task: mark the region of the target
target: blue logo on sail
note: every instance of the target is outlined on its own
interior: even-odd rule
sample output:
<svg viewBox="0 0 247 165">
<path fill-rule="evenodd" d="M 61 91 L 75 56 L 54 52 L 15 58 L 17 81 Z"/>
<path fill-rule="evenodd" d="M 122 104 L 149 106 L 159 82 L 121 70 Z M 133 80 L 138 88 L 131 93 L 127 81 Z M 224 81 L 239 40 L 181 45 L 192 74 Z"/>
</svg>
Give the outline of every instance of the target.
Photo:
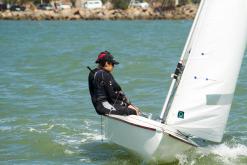
<svg viewBox="0 0 247 165">
<path fill-rule="evenodd" d="M 183 119 L 184 119 L 184 112 L 183 111 L 179 111 L 177 117 Z"/>
</svg>

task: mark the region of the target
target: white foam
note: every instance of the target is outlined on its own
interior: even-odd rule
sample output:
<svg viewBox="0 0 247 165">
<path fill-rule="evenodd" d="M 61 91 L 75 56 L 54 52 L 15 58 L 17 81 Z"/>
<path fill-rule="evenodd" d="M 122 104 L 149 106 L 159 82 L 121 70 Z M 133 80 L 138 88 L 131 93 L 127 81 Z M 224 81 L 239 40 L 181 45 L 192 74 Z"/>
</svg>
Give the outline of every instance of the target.
<svg viewBox="0 0 247 165">
<path fill-rule="evenodd" d="M 82 140 L 79 142 L 84 143 L 88 140 L 86 139 L 80 139 Z"/>
<path fill-rule="evenodd" d="M 247 155 L 247 146 L 240 144 L 230 145 L 226 143 L 222 143 L 224 144 L 210 146 L 206 147 L 203 154 L 204 155 L 212 154 L 216 155 L 216 159 L 217 159 L 225 164 L 229 165 L 237 163 L 234 161 L 238 161 L 238 158 L 241 157 L 246 157 Z M 207 150 L 209 151 L 205 152 Z M 203 151 L 202 149 L 201 151 Z"/>
<path fill-rule="evenodd" d="M 64 153 L 70 155 L 74 154 L 75 152 L 69 150 L 65 150 Z"/>
<path fill-rule="evenodd" d="M 0 126 L 0 131 L 8 131 L 12 130 L 12 127 L 10 126 Z"/>
<path fill-rule="evenodd" d="M 236 144 L 232 146 L 228 146 L 228 145 L 224 143 L 219 145 L 213 146 L 209 146 L 209 150 L 214 154 L 221 156 L 221 157 L 225 157 L 235 159 L 240 156 L 247 156 L 247 146 L 240 144 Z"/>
<path fill-rule="evenodd" d="M 63 136 L 60 136 L 55 140 L 57 144 L 58 143 L 64 146 L 65 145 L 73 146 L 81 144 L 80 143 L 80 138 L 72 135 L 61 135 Z"/>
<path fill-rule="evenodd" d="M 67 140 L 68 144 L 79 144 L 79 140 L 75 139 L 69 139 Z"/>
<path fill-rule="evenodd" d="M 80 162 L 86 163 L 90 163 L 91 162 L 90 159 L 84 158 L 85 159 L 80 159 Z"/>
<path fill-rule="evenodd" d="M 84 132 L 83 133 L 71 135 L 64 135 L 62 134 L 55 139 L 56 143 L 58 143 L 64 146 L 67 145 L 75 147 L 82 144 L 83 143 L 87 143 L 91 141 L 97 141 L 102 140 L 102 137 L 104 141 L 106 139 L 101 135 L 96 133 Z"/>
<path fill-rule="evenodd" d="M 188 164 L 188 157 L 184 154 L 177 154 L 176 157 L 179 161 L 179 165 L 183 165 Z"/>
<path fill-rule="evenodd" d="M 47 130 L 51 130 L 54 126 L 55 125 L 51 125 L 51 126 L 47 128 Z"/>
<path fill-rule="evenodd" d="M 177 163 L 180 165 L 196 165 L 196 161 L 195 160 L 191 160 L 191 157 L 185 154 L 177 154 L 176 156 L 176 160 L 177 158 L 179 162 Z"/>
<path fill-rule="evenodd" d="M 96 133 L 87 133 L 83 132 L 85 133 L 81 133 L 81 135 L 85 136 L 85 139 L 81 140 L 85 142 L 89 140 L 101 140 L 103 138 L 104 141 L 104 135 L 103 135 Z"/>
<path fill-rule="evenodd" d="M 66 147 L 68 146 L 71 148 L 73 148 L 73 152 L 76 152 L 76 150 L 81 150 L 81 148 L 79 146 L 83 143 L 88 143 L 93 141 L 97 141 L 101 140 L 103 136 L 101 134 L 99 128 L 100 130 L 100 125 L 97 124 L 96 121 L 92 120 L 84 120 L 81 126 L 82 127 L 80 127 L 76 129 L 70 128 L 66 125 L 64 124 L 60 124 L 56 123 L 54 127 L 61 126 L 59 127 L 67 128 L 70 130 L 74 130 L 73 131 L 69 133 L 67 132 L 59 132 L 54 141 L 59 144 Z M 71 150 L 65 150 L 64 153 L 67 154 L 73 154 L 69 151 Z M 48 128 L 48 129 L 52 129 L 53 127 L 53 125 Z M 98 126 L 99 129 L 97 129 L 96 130 L 95 125 Z M 86 161 L 82 160 L 84 161 L 82 162 L 88 162 Z M 47 125 L 46 128 L 48 127 Z"/>
<path fill-rule="evenodd" d="M 35 125 L 35 127 L 40 126 L 38 127 L 42 126 L 41 127 L 47 126 L 49 126 L 49 127 L 47 128 L 38 128 L 40 129 L 37 128 L 29 127 L 29 131 L 32 132 L 42 133 L 46 133 L 54 127 L 53 123 L 52 125 L 50 125 L 50 126 L 49 125 L 49 124 L 43 123 L 45 124 L 41 124 Z"/>
<path fill-rule="evenodd" d="M 30 127 L 29 130 L 31 132 L 33 132 L 42 133 L 43 131 L 38 130 L 34 128 Z"/>
<path fill-rule="evenodd" d="M 100 124 L 99 123 L 92 120 L 87 120 L 83 121 L 83 128 L 90 131 L 93 131 L 92 127 L 94 127 L 94 125 L 98 125 L 98 129 L 100 126 Z"/>
<path fill-rule="evenodd" d="M 12 122 L 14 122 L 18 119 L 16 117 L 12 117 L 10 118 L 6 118 L 0 119 L 0 124 Z"/>
</svg>

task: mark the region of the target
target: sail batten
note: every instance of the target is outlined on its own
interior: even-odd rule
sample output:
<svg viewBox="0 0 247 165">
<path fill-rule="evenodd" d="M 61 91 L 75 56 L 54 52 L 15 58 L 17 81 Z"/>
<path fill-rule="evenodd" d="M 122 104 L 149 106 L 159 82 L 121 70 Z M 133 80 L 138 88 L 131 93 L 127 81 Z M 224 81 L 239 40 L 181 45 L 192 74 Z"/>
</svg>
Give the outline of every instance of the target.
<svg viewBox="0 0 247 165">
<path fill-rule="evenodd" d="M 187 62 L 182 75 L 168 113 L 166 123 L 183 132 L 199 137 L 216 142 L 220 142 L 222 140 L 223 134 L 227 121 L 231 106 L 239 72 L 247 41 L 247 0 L 204 0 L 195 31 L 192 36 L 193 40 L 185 49 L 190 50 L 189 56 L 186 59 Z"/>
</svg>

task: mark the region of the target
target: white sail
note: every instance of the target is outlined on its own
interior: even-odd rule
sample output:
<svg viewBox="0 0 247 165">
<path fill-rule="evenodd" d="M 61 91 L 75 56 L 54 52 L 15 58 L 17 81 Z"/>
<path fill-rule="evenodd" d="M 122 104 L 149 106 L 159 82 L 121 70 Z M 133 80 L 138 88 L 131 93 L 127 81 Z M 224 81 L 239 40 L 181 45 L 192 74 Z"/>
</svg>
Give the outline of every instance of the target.
<svg viewBox="0 0 247 165">
<path fill-rule="evenodd" d="M 191 49 L 191 47 L 195 37 L 193 34 L 197 32 L 199 30 L 195 27 L 198 27 L 200 23 L 199 18 L 200 14 L 201 16 L 202 7 L 204 3 L 204 0 L 202 0 L 198 9 L 198 11 L 194 20 L 194 22 L 191 28 L 191 30 L 189 34 L 188 38 L 186 42 L 185 47 L 183 51 L 181 56 L 180 61 L 179 63 L 183 65 L 183 67 L 186 63 Z M 171 98 L 171 96 L 177 83 L 177 79 L 173 77 L 172 83 L 171 84 L 165 101 L 160 115 L 160 119 L 161 119 L 163 123 L 165 116 L 166 118 L 167 109 L 169 105 Z M 180 75 L 179 76 L 180 78 Z"/>
<path fill-rule="evenodd" d="M 171 126 L 183 132 L 199 137 L 216 142 L 220 142 L 222 140 L 223 134 L 227 121 L 241 64 L 247 40 L 247 0 L 204 0 L 199 16 L 197 25 L 192 37 L 194 41 L 189 44 L 190 48 L 185 48 L 185 50 L 189 49 L 190 53 L 188 57 L 184 71 L 170 107 L 169 112 L 167 116 L 166 123 Z"/>
</svg>

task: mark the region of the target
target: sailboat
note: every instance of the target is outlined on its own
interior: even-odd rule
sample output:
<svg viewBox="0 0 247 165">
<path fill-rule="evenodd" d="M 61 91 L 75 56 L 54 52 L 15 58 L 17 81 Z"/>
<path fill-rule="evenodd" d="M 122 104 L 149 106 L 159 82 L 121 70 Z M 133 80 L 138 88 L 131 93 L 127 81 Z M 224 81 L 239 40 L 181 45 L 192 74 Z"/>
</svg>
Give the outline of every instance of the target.
<svg viewBox="0 0 247 165">
<path fill-rule="evenodd" d="M 172 76 L 172 81 L 160 115 L 158 121 L 149 117 L 132 115 L 128 116 L 108 115 L 104 117 L 105 137 L 115 143 L 125 147 L 141 155 L 147 159 L 155 158 L 161 160 L 170 161 L 174 160 L 177 154 L 181 154 L 192 148 L 200 147 L 200 144 L 196 143 L 194 139 L 196 138 L 214 142 L 221 142 L 223 137 L 228 118 L 241 65 L 244 54 L 247 41 L 247 0 L 202 0 L 200 4 L 183 51 L 174 73 Z"/>
</svg>

